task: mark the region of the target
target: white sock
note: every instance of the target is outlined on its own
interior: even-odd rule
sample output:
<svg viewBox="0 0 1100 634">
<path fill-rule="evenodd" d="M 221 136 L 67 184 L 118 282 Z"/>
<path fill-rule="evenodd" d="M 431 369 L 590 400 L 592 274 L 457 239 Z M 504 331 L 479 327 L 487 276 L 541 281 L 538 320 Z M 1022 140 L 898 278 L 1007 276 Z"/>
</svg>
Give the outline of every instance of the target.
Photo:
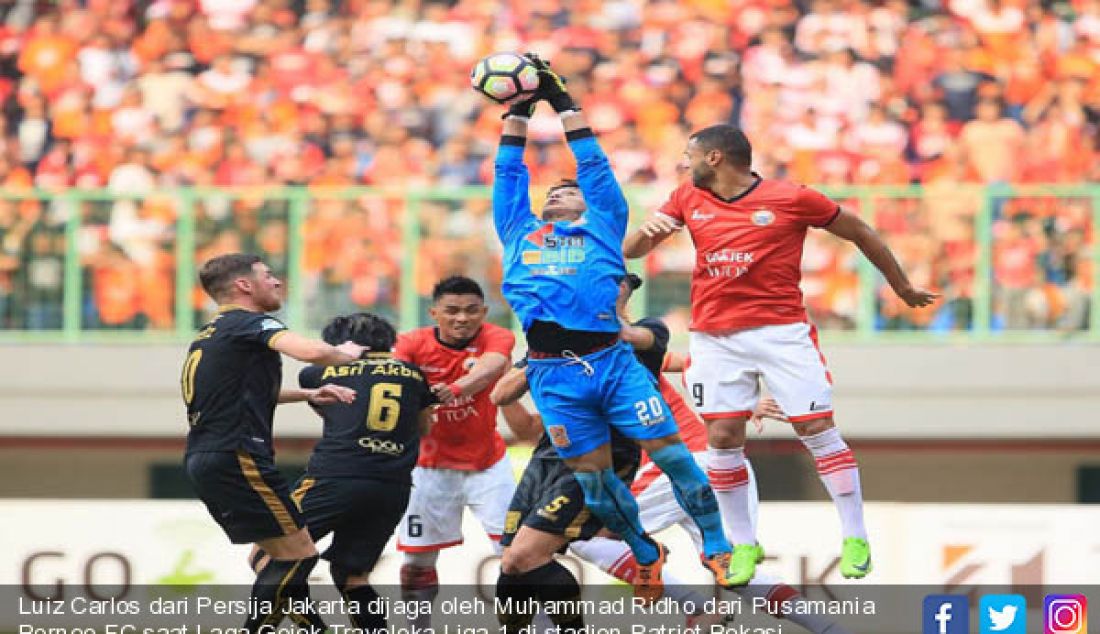
<svg viewBox="0 0 1100 634">
<path fill-rule="evenodd" d="M 858 466 L 850 449 L 841 437 L 838 429 L 833 427 L 815 435 L 800 437 L 802 441 L 814 458 L 819 476 L 839 512 L 843 537 L 856 537 L 866 539 L 867 533 L 864 521 L 863 506 Z"/>
<path fill-rule="evenodd" d="M 728 537 L 733 545 L 744 544 L 752 544 L 756 542 L 750 508 L 750 492 L 747 468 L 743 448 L 723 449 L 708 447 L 707 466 L 707 475 L 717 499 L 722 521 Z"/>
<path fill-rule="evenodd" d="M 403 600 L 429 601 L 433 602 L 439 592 L 438 578 L 435 566 L 439 555 L 439 551 L 426 551 L 428 552 L 404 553 L 404 560 L 401 572 L 401 595 Z M 431 611 L 425 611 L 414 618 L 411 614 L 405 617 L 408 625 L 417 628 L 426 629 L 431 627 Z"/>
<path fill-rule="evenodd" d="M 617 578 L 622 578 L 622 574 L 626 574 L 625 569 L 634 562 L 629 556 L 631 552 L 629 547 L 625 542 L 597 536 L 588 540 L 572 542 L 569 547 L 570 551 L 575 555 Z"/>
<path fill-rule="evenodd" d="M 813 610 L 808 608 L 803 610 L 791 609 L 789 615 L 780 614 L 781 603 L 786 602 L 790 605 L 796 605 L 806 602 L 803 596 L 791 587 L 781 582 L 778 578 L 762 573 L 757 573 L 747 585 L 733 590 L 751 601 L 756 597 L 761 597 L 767 600 L 766 611 L 779 619 L 785 619 L 798 625 L 815 634 L 823 632 L 833 623 L 824 617 L 812 614 Z"/>
<path fill-rule="evenodd" d="M 553 634 L 559 631 L 557 627 L 546 613 L 541 609 L 533 616 L 532 624 L 534 628 L 533 631 L 537 634 Z"/>
<path fill-rule="evenodd" d="M 631 584 L 637 571 L 637 564 L 629 547 L 625 542 L 601 537 L 595 537 L 589 540 L 574 542 L 569 547 L 573 554 L 589 562 L 615 577 Z M 705 603 L 706 598 L 693 590 L 691 584 L 681 579 L 666 568 L 662 572 L 665 596 L 670 598 L 682 607 L 689 601 L 697 609 Z"/>
</svg>

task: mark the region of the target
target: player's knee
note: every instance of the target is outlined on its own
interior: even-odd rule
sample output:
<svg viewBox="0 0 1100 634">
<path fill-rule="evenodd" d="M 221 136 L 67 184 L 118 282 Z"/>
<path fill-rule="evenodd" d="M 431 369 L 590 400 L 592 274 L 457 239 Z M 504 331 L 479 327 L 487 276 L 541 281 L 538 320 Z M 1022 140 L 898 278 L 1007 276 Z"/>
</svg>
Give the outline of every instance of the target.
<svg viewBox="0 0 1100 634">
<path fill-rule="evenodd" d="M 504 550 L 501 559 L 501 571 L 506 574 L 513 575 L 523 574 L 548 563 L 553 558 L 553 554 L 542 552 L 538 549 L 522 545 L 518 547 L 514 545 Z"/>
<path fill-rule="evenodd" d="M 745 443 L 747 418 L 728 418 L 712 420 L 707 423 L 708 443 L 711 447 L 722 449 L 730 449 L 743 447 Z"/>
<path fill-rule="evenodd" d="M 792 425 L 797 435 L 801 437 L 812 436 L 823 432 L 836 426 L 832 416 L 826 418 L 816 419 L 800 423 L 796 423 Z"/>
<path fill-rule="evenodd" d="M 295 560 L 304 559 L 318 555 L 315 545 L 306 528 L 302 528 L 295 532 L 281 537 L 263 541 L 258 545 L 274 559 L 285 560 Z"/>
<path fill-rule="evenodd" d="M 432 551 L 412 552 L 408 552 L 404 553 L 403 564 L 417 568 L 435 569 L 439 555 L 439 551 L 431 550 Z"/>
</svg>

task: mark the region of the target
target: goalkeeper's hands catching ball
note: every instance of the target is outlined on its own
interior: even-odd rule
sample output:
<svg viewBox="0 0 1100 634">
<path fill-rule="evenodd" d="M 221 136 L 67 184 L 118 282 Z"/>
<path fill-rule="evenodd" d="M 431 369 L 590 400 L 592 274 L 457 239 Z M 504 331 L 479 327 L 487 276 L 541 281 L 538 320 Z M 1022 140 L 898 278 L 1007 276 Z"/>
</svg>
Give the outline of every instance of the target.
<svg viewBox="0 0 1100 634">
<path fill-rule="evenodd" d="M 530 118 L 533 114 L 538 101 L 546 100 L 557 113 L 580 110 L 566 88 L 565 80 L 551 70 L 549 64 L 535 53 L 524 54 L 538 70 L 539 76 L 539 85 L 533 96 L 509 107 L 505 117 L 512 116 L 526 118 Z"/>
</svg>

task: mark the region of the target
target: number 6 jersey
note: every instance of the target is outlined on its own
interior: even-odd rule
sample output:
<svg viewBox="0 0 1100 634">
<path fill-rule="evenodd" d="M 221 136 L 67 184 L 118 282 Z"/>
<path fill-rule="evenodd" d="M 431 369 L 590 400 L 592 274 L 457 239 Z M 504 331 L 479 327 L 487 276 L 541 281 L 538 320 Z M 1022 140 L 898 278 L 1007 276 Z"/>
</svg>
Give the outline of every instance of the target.
<svg viewBox="0 0 1100 634">
<path fill-rule="evenodd" d="M 365 477 L 411 484 L 411 472 L 416 463 L 419 451 L 418 419 L 421 411 L 437 402 L 418 367 L 393 359 L 389 353 L 368 353 L 367 358 L 339 366 L 308 366 L 298 374 L 301 387 L 311 389 L 326 384 L 336 384 L 354 389 L 358 395 L 352 404 L 336 403 L 314 407 L 324 419 L 323 436 L 316 446 L 308 464 L 308 476 L 343 477 Z"/>
</svg>

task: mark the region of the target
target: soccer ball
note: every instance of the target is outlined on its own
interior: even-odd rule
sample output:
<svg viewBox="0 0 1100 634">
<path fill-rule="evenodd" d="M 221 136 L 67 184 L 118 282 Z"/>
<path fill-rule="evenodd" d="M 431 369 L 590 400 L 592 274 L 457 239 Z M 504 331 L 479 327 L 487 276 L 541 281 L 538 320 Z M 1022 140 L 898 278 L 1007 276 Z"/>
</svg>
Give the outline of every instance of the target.
<svg viewBox="0 0 1100 634">
<path fill-rule="evenodd" d="M 472 69 L 470 77 L 472 87 L 491 100 L 501 105 L 510 105 L 530 97 L 538 87 L 539 81 L 538 70 L 526 57 L 513 53 L 495 53 L 478 61 Z"/>
</svg>

